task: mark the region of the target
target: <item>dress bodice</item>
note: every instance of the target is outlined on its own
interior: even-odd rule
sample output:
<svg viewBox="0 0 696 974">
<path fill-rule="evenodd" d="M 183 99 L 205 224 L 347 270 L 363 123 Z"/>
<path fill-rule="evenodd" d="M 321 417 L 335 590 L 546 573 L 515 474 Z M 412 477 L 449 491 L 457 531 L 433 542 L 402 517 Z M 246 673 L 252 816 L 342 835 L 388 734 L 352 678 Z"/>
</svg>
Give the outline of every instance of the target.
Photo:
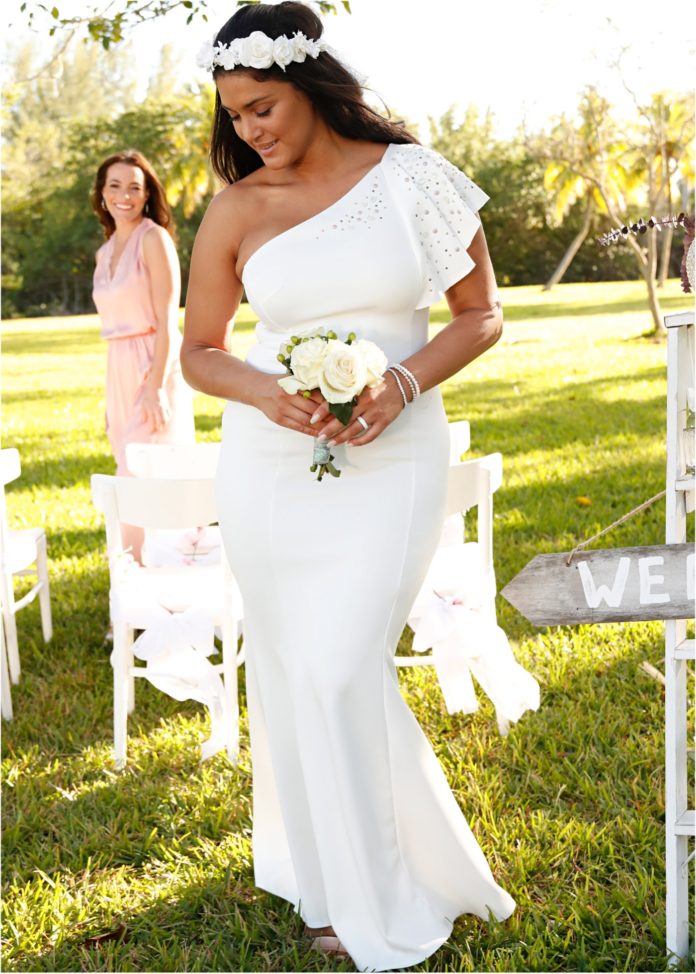
<svg viewBox="0 0 696 974">
<path fill-rule="evenodd" d="M 148 333 L 156 330 L 157 322 L 152 300 L 150 276 L 144 262 L 142 249 L 145 232 L 157 224 L 145 217 L 130 236 L 113 273 L 111 267 L 116 235 L 111 236 L 97 252 L 93 284 L 93 298 L 101 320 L 102 336 L 108 339 L 129 337 Z"/>
<path fill-rule="evenodd" d="M 334 204 L 266 242 L 249 257 L 242 274 L 247 297 L 259 319 L 255 344 L 247 356 L 248 363 L 265 372 L 283 372 L 276 358 L 280 347 L 289 337 L 319 327 L 336 331 L 340 338 L 352 331 L 381 345 L 391 362 L 407 357 L 427 342 L 428 307 L 475 266 L 466 250 L 480 224 L 476 212 L 488 197 L 455 167 L 433 151 L 416 144 L 390 144 L 379 163 Z"/>
</svg>

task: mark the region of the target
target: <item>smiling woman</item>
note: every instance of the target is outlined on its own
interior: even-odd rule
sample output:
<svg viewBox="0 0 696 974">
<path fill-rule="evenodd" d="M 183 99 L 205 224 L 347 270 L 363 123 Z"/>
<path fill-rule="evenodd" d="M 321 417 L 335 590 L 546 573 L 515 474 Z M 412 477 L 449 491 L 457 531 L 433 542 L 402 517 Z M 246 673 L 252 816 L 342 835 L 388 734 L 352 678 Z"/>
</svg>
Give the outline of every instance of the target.
<svg viewBox="0 0 696 974">
<path fill-rule="evenodd" d="M 173 226 L 164 190 L 150 163 L 137 150 L 128 150 L 108 157 L 98 168 L 92 195 L 92 207 L 102 226 L 108 241 L 97 251 L 93 295 L 101 320 L 103 337 L 108 341 L 106 400 L 107 432 L 120 476 L 128 474 L 124 449 L 129 442 L 191 442 L 195 439 L 191 390 L 183 380 L 178 355 L 181 343 L 178 321 L 180 278 L 178 258 L 172 238 Z M 124 526 L 125 544 L 132 548 L 133 557 L 139 560 L 143 537 L 142 530 Z"/>
</svg>

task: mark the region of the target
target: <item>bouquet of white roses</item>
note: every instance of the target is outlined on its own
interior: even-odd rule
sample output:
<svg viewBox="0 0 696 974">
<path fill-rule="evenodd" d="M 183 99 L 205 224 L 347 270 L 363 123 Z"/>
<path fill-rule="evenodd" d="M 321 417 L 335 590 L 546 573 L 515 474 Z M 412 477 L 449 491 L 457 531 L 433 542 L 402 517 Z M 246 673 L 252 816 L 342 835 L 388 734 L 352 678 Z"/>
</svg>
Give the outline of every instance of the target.
<svg viewBox="0 0 696 974">
<path fill-rule="evenodd" d="M 339 340 L 335 332 L 317 330 L 299 337 L 293 335 L 289 342 L 282 346 L 277 357 L 287 369 L 287 375 L 277 381 L 288 394 L 301 393 L 307 397 L 317 388 L 328 402 L 330 412 L 345 425 L 349 423 L 358 397 L 366 387 L 375 387 L 381 382 L 388 363 L 386 355 L 375 343 L 364 339 L 356 340 L 356 334 L 351 332 L 344 341 Z M 326 442 L 316 441 L 310 471 L 317 472 L 317 480 L 321 481 L 326 472 L 337 478 L 341 473 L 333 463 L 334 458 Z"/>
</svg>

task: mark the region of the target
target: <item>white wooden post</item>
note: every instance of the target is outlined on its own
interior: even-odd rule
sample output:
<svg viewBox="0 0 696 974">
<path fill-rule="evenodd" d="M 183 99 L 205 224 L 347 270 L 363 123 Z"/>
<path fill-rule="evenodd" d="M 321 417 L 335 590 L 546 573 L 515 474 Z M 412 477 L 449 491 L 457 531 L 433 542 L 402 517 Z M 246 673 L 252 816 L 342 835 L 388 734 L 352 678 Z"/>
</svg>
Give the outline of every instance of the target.
<svg viewBox="0 0 696 974">
<path fill-rule="evenodd" d="M 670 966 L 676 966 L 686 961 L 689 955 L 689 858 L 689 839 L 696 835 L 696 816 L 688 801 L 687 734 L 687 679 L 689 662 L 695 659 L 694 639 L 686 639 L 687 620 L 666 620 L 665 625 L 665 752 L 666 902 L 666 942 Z M 686 542 L 687 512 L 694 509 L 693 431 L 688 432 L 687 421 L 689 388 L 691 397 L 690 408 L 694 407 L 694 313 L 687 312 L 664 317 L 668 332 L 667 403 L 666 538 L 668 545 Z"/>
</svg>

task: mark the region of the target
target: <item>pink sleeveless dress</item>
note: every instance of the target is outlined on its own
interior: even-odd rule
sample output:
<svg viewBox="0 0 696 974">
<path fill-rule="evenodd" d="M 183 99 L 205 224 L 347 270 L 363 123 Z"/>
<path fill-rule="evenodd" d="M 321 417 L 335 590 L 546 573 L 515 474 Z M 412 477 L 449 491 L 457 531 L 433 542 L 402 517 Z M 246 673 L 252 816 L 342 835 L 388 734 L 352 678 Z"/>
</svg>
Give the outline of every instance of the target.
<svg viewBox="0 0 696 974">
<path fill-rule="evenodd" d="M 129 238 L 112 276 L 111 265 L 115 241 L 113 236 L 97 251 L 93 287 L 93 298 L 101 319 L 101 333 L 108 342 L 106 393 L 106 419 L 107 433 L 116 462 L 118 475 L 128 475 L 125 456 L 126 444 L 131 442 L 192 443 L 195 439 L 191 388 L 184 382 L 179 363 L 180 335 L 173 336 L 172 363 L 165 385 L 171 409 L 171 418 L 163 429 L 154 433 L 142 417 L 143 384 L 150 372 L 154 354 L 156 330 L 158 326 L 152 299 L 150 278 L 143 259 L 142 244 L 145 233 L 156 224 L 145 217 Z"/>
</svg>

